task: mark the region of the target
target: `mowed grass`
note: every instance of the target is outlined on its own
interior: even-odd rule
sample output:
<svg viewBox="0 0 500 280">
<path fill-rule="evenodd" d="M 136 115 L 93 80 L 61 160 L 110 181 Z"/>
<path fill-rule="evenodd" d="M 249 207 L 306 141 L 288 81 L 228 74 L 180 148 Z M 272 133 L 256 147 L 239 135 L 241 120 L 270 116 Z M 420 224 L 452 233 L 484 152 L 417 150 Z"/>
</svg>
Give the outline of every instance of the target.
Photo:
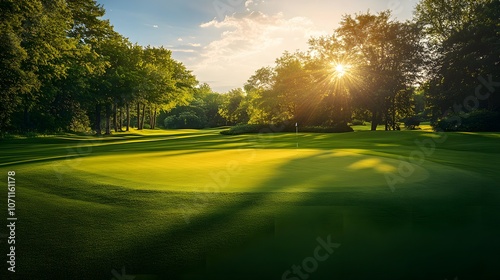
<svg viewBox="0 0 500 280">
<path fill-rule="evenodd" d="M 219 135 L 218 130 L 193 130 L 134 132 L 101 138 L 75 135 L 42 137 L 33 139 L 0 140 L 0 172 L 5 179 L 8 170 L 16 171 L 17 197 L 16 275 L 6 279 L 111 279 L 122 274 L 122 267 L 137 279 L 306 279 L 297 275 L 282 276 L 295 265 L 302 266 L 304 260 L 313 255 L 319 238 L 341 244 L 326 260 L 318 262 L 311 272 L 301 271 L 310 279 L 478 279 L 499 279 L 500 273 L 496 267 L 500 260 L 500 175 L 498 167 L 500 152 L 500 133 L 453 133 L 441 135 L 425 129 L 421 131 L 373 132 L 365 131 L 343 134 L 273 134 L 230 136 Z M 6 201 L 6 191 L 0 194 L 2 201 Z"/>
</svg>

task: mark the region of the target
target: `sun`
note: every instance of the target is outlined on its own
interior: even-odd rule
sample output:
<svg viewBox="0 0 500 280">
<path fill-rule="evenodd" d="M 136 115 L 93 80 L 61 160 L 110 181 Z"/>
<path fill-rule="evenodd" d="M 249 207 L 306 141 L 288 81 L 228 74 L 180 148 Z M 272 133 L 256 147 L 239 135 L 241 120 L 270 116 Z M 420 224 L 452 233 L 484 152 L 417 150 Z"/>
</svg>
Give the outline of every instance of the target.
<svg viewBox="0 0 500 280">
<path fill-rule="evenodd" d="M 350 60 L 343 58 L 345 59 L 334 60 L 324 64 L 323 73 L 325 76 L 325 80 L 328 84 L 341 87 L 352 86 L 358 83 L 359 79 L 358 77 L 359 73 L 356 71 L 356 67 L 352 64 Z"/>
<path fill-rule="evenodd" d="M 342 64 L 336 64 L 334 70 L 335 70 L 335 74 L 339 77 L 341 77 L 345 75 L 346 73 L 346 66 L 345 66 Z"/>
</svg>

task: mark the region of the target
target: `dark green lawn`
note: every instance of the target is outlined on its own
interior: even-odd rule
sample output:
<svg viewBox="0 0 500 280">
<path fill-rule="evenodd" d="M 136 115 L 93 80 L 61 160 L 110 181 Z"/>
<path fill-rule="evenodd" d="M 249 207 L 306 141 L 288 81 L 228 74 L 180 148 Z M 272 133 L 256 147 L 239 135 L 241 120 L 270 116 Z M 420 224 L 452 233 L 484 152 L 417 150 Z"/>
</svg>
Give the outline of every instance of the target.
<svg viewBox="0 0 500 280">
<path fill-rule="evenodd" d="M 20 139 L 0 140 L 0 171 L 5 183 L 8 170 L 16 171 L 17 198 L 16 275 L 7 274 L 7 265 L 0 274 L 5 279 L 128 279 L 122 275 L 122 268 L 136 279 L 383 279 L 500 279 L 500 176 L 500 133 L 452 133 L 445 136 L 426 131 L 376 132 L 363 131 L 345 134 L 290 134 L 223 136 L 217 130 L 185 131 L 181 130 L 123 134 L 104 138 L 71 135 Z M 320 238 L 325 241 L 329 238 L 339 246 L 322 261 L 314 257 Z M 435 143 L 420 154 L 418 143 Z M 285 272 L 299 265 L 302 275 Z M 0 193 L 0 201 L 7 201 L 5 191 Z M 5 240 L 1 246 L 6 255 L 8 247 Z M 391 187 L 386 178 L 396 179 Z M 410 155 L 424 155 L 412 161 Z M 321 248 L 320 256 L 328 252 Z"/>
</svg>

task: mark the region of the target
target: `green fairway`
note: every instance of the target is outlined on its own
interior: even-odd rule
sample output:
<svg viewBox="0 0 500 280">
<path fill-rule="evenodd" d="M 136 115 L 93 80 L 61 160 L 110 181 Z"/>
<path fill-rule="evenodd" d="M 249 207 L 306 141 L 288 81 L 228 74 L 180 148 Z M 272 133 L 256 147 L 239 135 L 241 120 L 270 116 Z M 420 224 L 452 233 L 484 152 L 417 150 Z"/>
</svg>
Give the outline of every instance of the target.
<svg viewBox="0 0 500 280">
<path fill-rule="evenodd" d="M 8 171 L 16 171 L 16 257 L 17 279 L 111 279 L 122 272 L 122 268 L 136 279 L 307 279 L 345 279 L 500 279 L 500 273 L 496 267 L 500 261 L 500 171 L 500 133 L 451 133 L 442 135 L 432 132 L 426 127 L 419 131 L 369 132 L 364 127 L 353 133 L 339 134 L 273 134 L 226 136 L 219 134 L 219 130 L 181 130 L 122 133 L 102 138 L 72 135 L 0 140 L 0 170 L 5 182 Z M 314 255 L 320 239 L 326 242 L 329 237 L 337 245 L 332 253 L 323 248 L 321 254 L 328 253 L 328 259 L 320 260 Z M 301 265 L 302 277 L 291 268 Z M 7 190 L 1 193 L 1 201 L 7 201 Z"/>
</svg>

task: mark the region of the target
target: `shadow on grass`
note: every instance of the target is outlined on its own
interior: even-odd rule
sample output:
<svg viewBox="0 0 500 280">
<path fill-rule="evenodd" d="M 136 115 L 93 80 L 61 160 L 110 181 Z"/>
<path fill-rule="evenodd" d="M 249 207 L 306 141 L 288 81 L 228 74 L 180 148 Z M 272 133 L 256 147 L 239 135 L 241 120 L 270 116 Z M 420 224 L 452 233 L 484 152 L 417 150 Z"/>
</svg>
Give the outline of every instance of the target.
<svg viewBox="0 0 500 280">
<path fill-rule="evenodd" d="M 52 178 L 43 178 L 26 187 L 66 199 L 115 207 L 113 216 L 105 216 L 106 211 L 94 213 L 87 209 L 84 216 L 76 212 L 62 213 L 76 230 L 70 236 L 53 236 L 48 245 L 42 240 L 36 241 L 37 256 L 43 256 L 44 250 L 49 250 L 50 260 L 35 259 L 28 271 L 58 278 L 70 276 L 74 279 L 107 279 L 112 277 L 111 270 L 126 267 L 129 275 L 146 274 L 160 275 L 162 279 L 281 279 L 282 273 L 294 264 L 300 265 L 303 259 L 310 256 L 316 245 L 316 238 L 332 235 L 332 240 L 343 245 L 325 262 L 321 263 L 310 279 L 445 279 L 458 275 L 460 279 L 496 279 L 499 275 L 495 265 L 500 261 L 498 253 L 500 246 L 496 239 L 500 232 L 499 190 L 492 186 L 477 189 L 478 197 L 473 201 L 464 199 L 460 191 L 464 184 L 474 184 L 459 176 L 448 185 L 444 193 L 427 189 L 425 194 L 413 189 L 402 190 L 393 195 L 386 186 L 359 187 L 355 188 L 337 187 L 334 192 L 288 192 L 289 184 L 307 184 L 318 190 L 330 188 L 331 180 L 313 181 L 307 176 L 296 176 L 293 182 L 289 183 L 290 172 L 304 166 L 320 166 L 329 162 L 316 155 L 294 159 L 278 167 L 273 178 L 259 185 L 250 193 L 226 193 L 204 194 L 126 190 L 117 186 L 102 186 L 73 178 L 67 178 L 73 185 L 51 182 Z M 172 150 L 201 153 L 208 149 L 227 149 L 227 137 L 208 134 L 187 138 L 167 139 L 156 136 L 140 137 L 149 142 L 122 142 L 118 140 L 94 147 L 91 156 L 119 153 L 111 149 L 118 147 L 125 153 L 142 153 Z M 317 149 L 346 148 L 358 148 L 379 138 L 380 144 L 389 143 L 388 139 L 376 134 L 354 140 L 346 136 L 326 138 L 310 134 L 299 139 L 304 146 Z M 402 135 L 399 143 L 402 148 L 379 146 L 376 151 L 396 154 L 411 148 L 415 136 Z M 60 226 L 69 226 L 54 224 L 44 226 L 43 219 L 48 217 L 39 217 L 42 221 L 23 231 L 26 237 L 32 230 L 48 236 Z M 79 232 L 88 225 L 93 237 L 103 235 L 102 239 L 88 240 L 79 244 Z M 469 142 L 458 135 L 447 144 L 446 149 L 460 149 Z M 294 136 L 282 134 L 274 136 L 275 142 L 283 144 L 293 143 Z M 182 213 L 190 206 L 196 210 L 189 224 L 184 223 Z M 93 246 L 99 254 L 80 256 L 79 250 L 89 252 L 89 248 L 79 246 Z M 231 138 L 231 141 L 246 144 L 247 137 Z M 38 152 L 48 156 L 54 154 L 38 146 Z M 167 208 L 171 210 L 163 216 L 152 215 Z M 201 203 L 195 202 L 190 196 L 201 195 Z M 376 170 L 367 169 L 364 174 L 376 173 Z M 35 206 L 30 206 L 31 214 L 36 215 Z M 271 186 L 275 191 L 271 193 L 266 190 Z M 359 174 L 351 170 L 353 178 Z M 53 267 L 62 265 L 56 272 Z M 483 145 L 475 150 L 483 151 Z"/>
<path fill-rule="evenodd" d="M 92 138 L 80 140 L 53 138 L 25 139 L 17 139 L 4 144 L 0 149 L 1 153 L 0 160 L 0 166 L 14 166 L 29 163 L 44 163 L 68 158 L 79 157 L 92 157 L 106 155 L 117 155 L 151 153 L 165 151 L 222 149 L 238 147 L 244 148 L 250 146 L 243 137 L 233 137 L 229 143 L 222 135 L 212 133 L 204 134 L 182 133 L 173 135 L 145 135 L 136 137 L 133 139 L 112 139 Z"/>
<path fill-rule="evenodd" d="M 431 192 L 416 200 L 415 191 L 401 191 L 396 197 L 383 186 L 364 188 L 341 188 L 335 192 L 299 193 L 286 191 L 287 186 L 281 183 L 288 180 L 290 168 L 298 165 L 317 164 L 323 163 L 319 157 L 308 157 L 293 160 L 281 166 L 272 179 L 255 188 L 252 193 L 206 195 L 207 202 L 202 212 L 191 219 L 191 223 L 175 228 L 166 228 L 150 235 L 124 251 L 121 259 L 132 271 L 161 275 L 169 279 L 182 279 L 183 275 L 191 275 L 192 279 L 281 279 L 283 272 L 312 254 L 316 238 L 330 236 L 343 246 L 315 272 L 314 279 L 441 279 L 457 274 L 465 279 L 481 279 L 499 275 L 493 263 L 499 259 L 496 253 L 500 247 L 495 241 L 495 234 L 500 233 L 500 226 L 496 221 L 500 207 L 492 201 L 486 202 L 480 198 L 473 203 L 463 201 L 460 193 L 456 192 L 456 197 L 442 197 Z M 264 189 L 277 184 L 282 186 L 271 194 Z M 227 197 L 231 202 L 220 205 L 219 197 Z M 294 184 L 309 183 L 309 178 L 305 177 Z M 319 188 L 328 188 L 328 182 L 313 186 Z M 280 224 L 279 235 L 276 225 Z"/>
</svg>

